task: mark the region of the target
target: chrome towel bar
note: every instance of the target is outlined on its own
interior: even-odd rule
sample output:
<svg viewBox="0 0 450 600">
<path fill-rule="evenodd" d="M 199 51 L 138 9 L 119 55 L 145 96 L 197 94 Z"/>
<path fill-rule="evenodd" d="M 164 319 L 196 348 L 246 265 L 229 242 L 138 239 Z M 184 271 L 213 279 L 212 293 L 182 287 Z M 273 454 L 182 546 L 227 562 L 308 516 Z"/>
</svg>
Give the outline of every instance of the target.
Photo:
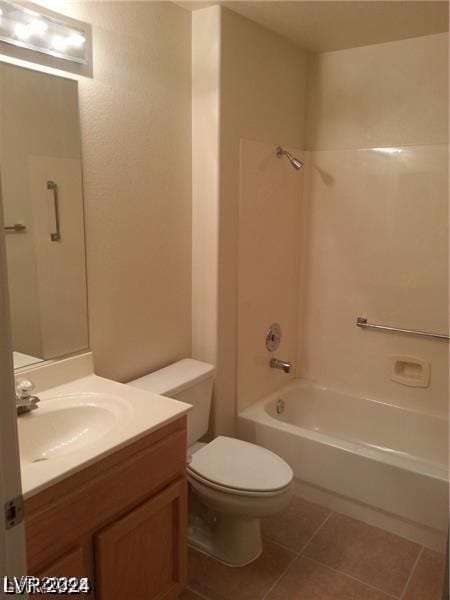
<svg viewBox="0 0 450 600">
<path fill-rule="evenodd" d="M 377 324 L 369 323 L 366 318 L 362 317 L 357 317 L 356 323 L 357 327 L 366 328 L 378 329 L 388 331 L 408 334 L 428 337 L 445 340 L 449 341 L 449 335 L 445 334 L 436 333 L 417 330 L 413 330 L 389 326 Z"/>
<path fill-rule="evenodd" d="M 4 230 L 8 232 L 17 233 L 22 233 L 26 232 L 27 229 L 25 225 L 19 223 L 9 226 L 4 226 Z"/>
</svg>

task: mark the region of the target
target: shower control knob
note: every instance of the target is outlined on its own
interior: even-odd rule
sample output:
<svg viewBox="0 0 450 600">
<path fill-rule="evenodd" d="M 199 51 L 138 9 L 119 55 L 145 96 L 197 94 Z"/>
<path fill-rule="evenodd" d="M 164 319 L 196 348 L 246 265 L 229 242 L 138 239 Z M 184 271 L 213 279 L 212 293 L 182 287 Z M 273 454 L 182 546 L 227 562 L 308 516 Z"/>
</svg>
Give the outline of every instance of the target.
<svg viewBox="0 0 450 600">
<path fill-rule="evenodd" d="M 270 352 L 276 351 L 281 342 L 281 334 L 282 336 L 281 327 L 279 323 L 275 323 L 271 324 L 266 333 L 265 343 L 266 349 Z"/>
</svg>

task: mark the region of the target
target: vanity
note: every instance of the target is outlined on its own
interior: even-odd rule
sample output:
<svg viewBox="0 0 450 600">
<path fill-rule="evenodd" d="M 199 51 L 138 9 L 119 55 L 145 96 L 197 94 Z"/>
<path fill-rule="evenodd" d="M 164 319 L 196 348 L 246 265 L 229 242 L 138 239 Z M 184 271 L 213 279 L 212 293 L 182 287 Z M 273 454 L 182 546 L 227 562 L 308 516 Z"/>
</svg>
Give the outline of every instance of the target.
<svg viewBox="0 0 450 600">
<path fill-rule="evenodd" d="M 45 577 L 88 577 L 91 593 L 74 595 L 99 600 L 144 600 L 176 598 L 186 584 L 186 557 L 187 487 L 185 475 L 186 455 L 186 417 L 189 405 L 132 388 L 91 374 L 41 392 L 38 410 L 19 416 L 19 438 L 24 504 L 28 573 L 41 579 Z M 39 381 L 39 369 L 27 373 Z"/>
</svg>

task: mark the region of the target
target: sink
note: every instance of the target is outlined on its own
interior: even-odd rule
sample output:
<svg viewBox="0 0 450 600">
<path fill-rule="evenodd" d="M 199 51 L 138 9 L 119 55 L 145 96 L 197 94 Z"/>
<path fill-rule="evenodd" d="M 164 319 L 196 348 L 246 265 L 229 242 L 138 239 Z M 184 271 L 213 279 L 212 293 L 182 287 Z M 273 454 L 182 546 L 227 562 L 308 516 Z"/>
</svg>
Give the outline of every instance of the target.
<svg viewBox="0 0 450 600">
<path fill-rule="evenodd" d="M 37 394 L 41 399 L 37 409 L 18 417 L 19 448 L 22 486 L 22 494 L 26 499 L 89 466 L 124 447 L 188 413 L 190 405 L 101 377 L 92 373 L 53 387 L 48 386 L 53 375 L 43 367 L 35 370 Z M 56 370 L 56 379 L 61 378 L 60 370 Z"/>
<path fill-rule="evenodd" d="M 84 392 L 86 393 L 66 394 L 49 397 L 41 401 L 37 410 L 23 415 L 18 418 L 19 443 L 21 460 L 27 463 L 36 463 L 62 457 L 96 445 L 107 435 L 127 424 L 133 415 L 133 411 L 131 405 L 120 398 L 109 394 Z"/>
</svg>

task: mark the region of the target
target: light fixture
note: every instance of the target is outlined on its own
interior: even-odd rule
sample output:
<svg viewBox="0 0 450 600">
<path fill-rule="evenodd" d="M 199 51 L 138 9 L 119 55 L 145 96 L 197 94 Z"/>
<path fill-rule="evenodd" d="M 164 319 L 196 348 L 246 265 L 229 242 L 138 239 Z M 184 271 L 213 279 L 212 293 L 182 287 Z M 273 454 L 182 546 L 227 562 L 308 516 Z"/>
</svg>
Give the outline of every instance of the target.
<svg viewBox="0 0 450 600">
<path fill-rule="evenodd" d="M 53 12 L 27 2 L 4 0 L 0 0 L 0 42 L 30 51 L 42 53 L 58 59 L 88 66 L 90 54 L 90 27 L 86 24 Z"/>
</svg>

